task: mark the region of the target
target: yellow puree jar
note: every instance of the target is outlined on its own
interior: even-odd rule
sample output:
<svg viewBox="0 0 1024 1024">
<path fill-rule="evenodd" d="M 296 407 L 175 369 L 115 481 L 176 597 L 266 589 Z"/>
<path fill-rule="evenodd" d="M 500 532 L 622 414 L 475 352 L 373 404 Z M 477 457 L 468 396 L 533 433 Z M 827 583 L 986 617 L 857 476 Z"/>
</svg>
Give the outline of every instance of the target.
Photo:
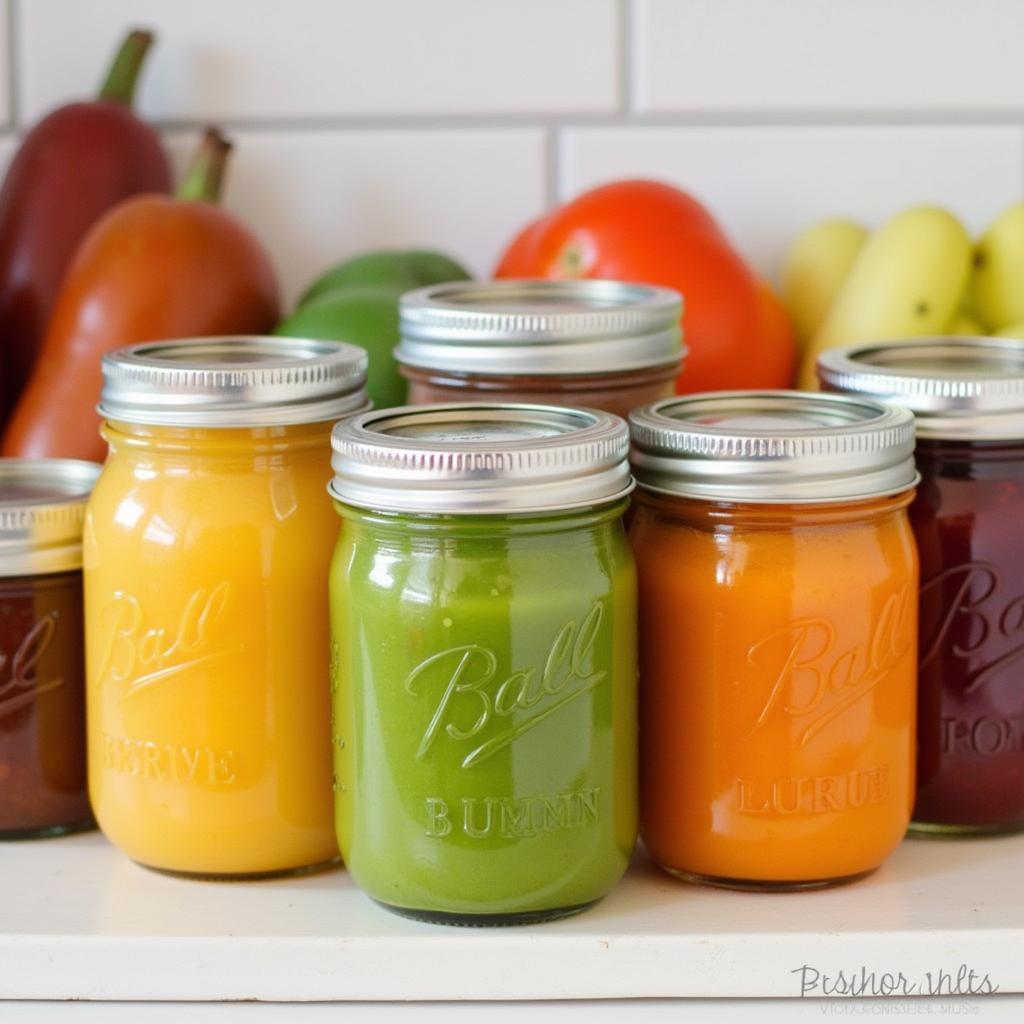
<svg viewBox="0 0 1024 1024">
<path fill-rule="evenodd" d="M 366 355 L 360 348 L 331 342 L 245 336 L 140 344 L 105 357 L 101 410 L 110 455 L 88 506 L 84 532 L 89 790 L 97 821 L 111 842 L 140 864 L 174 873 L 225 878 L 294 873 L 336 860 L 331 773 L 327 575 L 338 523 L 323 490 L 331 474 L 330 430 L 334 421 L 366 408 Z"/>
</svg>

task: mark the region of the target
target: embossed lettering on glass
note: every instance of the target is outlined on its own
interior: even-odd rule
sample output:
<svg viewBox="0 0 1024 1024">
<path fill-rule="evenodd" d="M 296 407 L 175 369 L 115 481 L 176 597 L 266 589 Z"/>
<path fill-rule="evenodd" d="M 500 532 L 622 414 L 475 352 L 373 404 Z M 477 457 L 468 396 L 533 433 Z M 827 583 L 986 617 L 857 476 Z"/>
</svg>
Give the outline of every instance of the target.
<svg viewBox="0 0 1024 1024">
<path fill-rule="evenodd" d="M 82 619 L 81 536 L 86 500 L 101 467 L 88 462 L 52 459 L 0 459 L 0 839 L 50 837 L 94 826 L 87 793 L 85 742 L 84 644 Z"/>
<path fill-rule="evenodd" d="M 223 877 L 250 877 L 304 870 L 337 860 L 331 781 L 326 580 L 337 521 L 322 492 L 330 473 L 330 429 L 337 416 L 365 409 L 365 354 L 349 346 L 292 339 L 238 338 L 155 343 L 124 350 L 106 359 L 102 409 L 111 453 L 89 507 L 85 535 L 91 793 L 99 825 L 116 845 L 141 864 L 177 873 Z"/>
<path fill-rule="evenodd" d="M 918 426 L 917 463 L 923 479 L 910 513 L 921 556 L 918 791 L 911 829 L 922 832 L 966 835 L 1024 828 L 1024 426 L 1024 341 L 988 338 L 937 338 L 885 346 L 865 346 L 828 354 L 819 367 L 824 385 L 834 390 L 881 395 L 914 411 Z"/>
<path fill-rule="evenodd" d="M 915 481 L 912 417 L 874 402 L 782 392 L 734 393 L 667 400 L 637 411 L 633 416 L 634 468 L 639 484 L 631 535 L 637 559 L 640 589 L 641 736 L 641 832 L 655 861 L 688 880 L 751 889 L 811 888 L 856 878 L 877 867 L 899 842 L 907 825 L 912 794 L 917 560 L 906 511 Z"/>
<path fill-rule="evenodd" d="M 539 406 L 460 405 L 410 408 L 364 415 L 335 428 L 333 496 L 343 520 L 331 574 L 336 814 L 342 852 L 352 877 L 377 901 L 409 917 L 463 924 L 505 924 L 547 919 L 580 911 L 602 897 L 624 872 L 636 833 L 636 672 L 634 567 L 621 522 L 630 486 L 627 425 L 612 415 Z"/>
</svg>

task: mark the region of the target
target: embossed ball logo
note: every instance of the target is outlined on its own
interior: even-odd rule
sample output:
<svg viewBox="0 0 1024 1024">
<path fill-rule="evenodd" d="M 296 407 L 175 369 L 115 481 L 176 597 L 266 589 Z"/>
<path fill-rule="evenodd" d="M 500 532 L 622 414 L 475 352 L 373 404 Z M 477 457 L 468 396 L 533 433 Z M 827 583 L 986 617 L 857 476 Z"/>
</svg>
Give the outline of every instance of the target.
<svg viewBox="0 0 1024 1024">
<path fill-rule="evenodd" d="M 58 613 L 52 612 L 39 619 L 28 631 L 12 653 L 0 651 L 0 719 L 31 703 L 43 694 L 58 688 L 64 683 L 63 678 L 37 679 L 37 670 L 41 659 L 52 643 L 57 626 Z"/>
<path fill-rule="evenodd" d="M 100 661 L 100 679 L 105 682 L 125 683 L 123 697 L 127 699 L 151 688 L 155 685 L 241 652 L 241 645 L 228 643 L 223 639 L 224 625 L 233 594 L 230 582 L 224 581 L 209 589 L 199 588 L 189 596 L 172 628 L 149 622 L 137 597 L 118 590 L 100 612 L 100 621 L 104 629 L 104 646 Z"/>
<path fill-rule="evenodd" d="M 862 642 L 841 644 L 836 626 L 825 617 L 807 617 L 789 623 L 748 647 L 747 661 L 756 671 L 756 680 L 768 680 L 767 688 L 757 704 L 757 712 L 744 738 L 751 739 L 777 715 L 793 720 L 798 750 L 804 747 L 820 732 L 868 696 L 888 675 L 907 653 L 913 642 L 912 631 L 907 626 L 915 597 L 908 586 L 884 600 Z"/>
<path fill-rule="evenodd" d="M 467 769 L 481 763 L 584 696 L 604 681 L 608 673 L 594 668 L 594 652 L 604 618 L 603 606 L 596 603 L 581 620 L 569 620 L 558 629 L 542 663 L 517 667 L 505 664 L 494 650 L 479 644 L 463 644 L 440 651 L 423 660 L 408 674 L 404 685 L 407 693 L 418 700 L 430 702 L 430 715 L 415 756 L 424 760 L 439 742 L 457 743 L 463 751 L 461 766 Z"/>
</svg>

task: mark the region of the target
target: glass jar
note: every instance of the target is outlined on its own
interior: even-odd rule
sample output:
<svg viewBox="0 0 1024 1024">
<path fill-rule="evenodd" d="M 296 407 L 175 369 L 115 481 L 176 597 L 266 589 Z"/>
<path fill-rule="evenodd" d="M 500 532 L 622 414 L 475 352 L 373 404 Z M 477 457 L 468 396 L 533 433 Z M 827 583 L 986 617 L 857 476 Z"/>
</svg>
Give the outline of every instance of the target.
<svg viewBox="0 0 1024 1024">
<path fill-rule="evenodd" d="M 636 406 L 673 394 L 683 357 L 680 328 L 682 301 L 678 293 L 665 288 L 603 280 L 510 280 L 448 283 L 429 287 L 403 295 L 400 312 L 401 340 L 396 352 L 401 372 L 409 381 L 412 404 L 463 401 L 534 403 L 592 407 L 625 417 Z"/>
<path fill-rule="evenodd" d="M 904 836 L 913 795 L 917 558 L 906 510 L 915 485 L 911 415 L 868 401 L 784 392 L 732 392 L 663 401 L 633 413 L 634 469 L 639 487 L 631 533 L 640 585 L 641 833 L 654 861 L 684 879 L 733 888 L 772 890 L 815 888 L 856 878 L 878 867 Z"/>
<path fill-rule="evenodd" d="M 917 464 L 923 478 L 910 513 L 921 557 L 918 759 L 918 793 L 911 828 L 916 832 L 966 835 L 1024 829 L 1024 506 L 1024 342 L 1010 339 L 937 338 L 855 348 L 826 354 L 819 367 L 824 385 L 832 389 L 882 395 L 914 411 L 917 421 Z"/>
<path fill-rule="evenodd" d="M 94 827 L 86 783 L 84 653 L 82 618 L 81 533 L 86 501 L 101 467 L 77 460 L 0 458 L 0 839 L 20 839 L 59 835 Z"/>
<path fill-rule="evenodd" d="M 338 524 L 322 494 L 330 473 L 330 423 L 339 416 L 365 408 L 365 352 L 337 343 L 271 338 L 214 338 L 138 345 L 105 357 L 101 411 L 110 454 L 88 508 L 84 536 L 90 789 L 98 824 L 114 844 L 140 864 L 176 873 L 232 879 L 294 872 L 333 861 L 338 855 L 333 829 L 328 675 L 329 633 L 325 582 Z"/>
<path fill-rule="evenodd" d="M 560 917 L 582 910 L 603 896 L 625 871 L 636 836 L 636 600 L 634 565 L 621 521 L 630 487 L 627 425 L 609 414 L 545 407 L 466 405 L 399 409 L 369 414 L 336 427 L 333 494 L 343 522 L 331 572 L 335 754 L 338 835 L 346 866 L 357 883 L 376 901 L 407 916 L 445 924 L 515 924 Z"/>
</svg>

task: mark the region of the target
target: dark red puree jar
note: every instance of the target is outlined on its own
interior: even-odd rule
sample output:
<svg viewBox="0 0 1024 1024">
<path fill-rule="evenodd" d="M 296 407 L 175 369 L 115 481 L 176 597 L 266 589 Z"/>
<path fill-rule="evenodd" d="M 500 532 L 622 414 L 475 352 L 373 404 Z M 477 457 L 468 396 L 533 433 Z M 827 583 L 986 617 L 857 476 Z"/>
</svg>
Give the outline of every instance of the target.
<svg viewBox="0 0 1024 1024">
<path fill-rule="evenodd" d="M 20 839 L 57 835 L 94 826 L 87 793 L 84 716 L 84 674 L 81 533 L 86 500 L 101 467 L 91 463 L 72 460 L 0 459 L 0 839 Z"/>
<path fill-rule="evenodd" d="M 910 512 L 921 560 L 917 795 L 911 830 L 926 833 L 972 834 L 1024 829 L 1024 341 L 990 338 L 938 338 L 857 347 L 823 354 L 818 373 L 826 389 L 869 395 L 912 409 L 917 419 L 917 463 L 922 479 Z"/>
</svg>

